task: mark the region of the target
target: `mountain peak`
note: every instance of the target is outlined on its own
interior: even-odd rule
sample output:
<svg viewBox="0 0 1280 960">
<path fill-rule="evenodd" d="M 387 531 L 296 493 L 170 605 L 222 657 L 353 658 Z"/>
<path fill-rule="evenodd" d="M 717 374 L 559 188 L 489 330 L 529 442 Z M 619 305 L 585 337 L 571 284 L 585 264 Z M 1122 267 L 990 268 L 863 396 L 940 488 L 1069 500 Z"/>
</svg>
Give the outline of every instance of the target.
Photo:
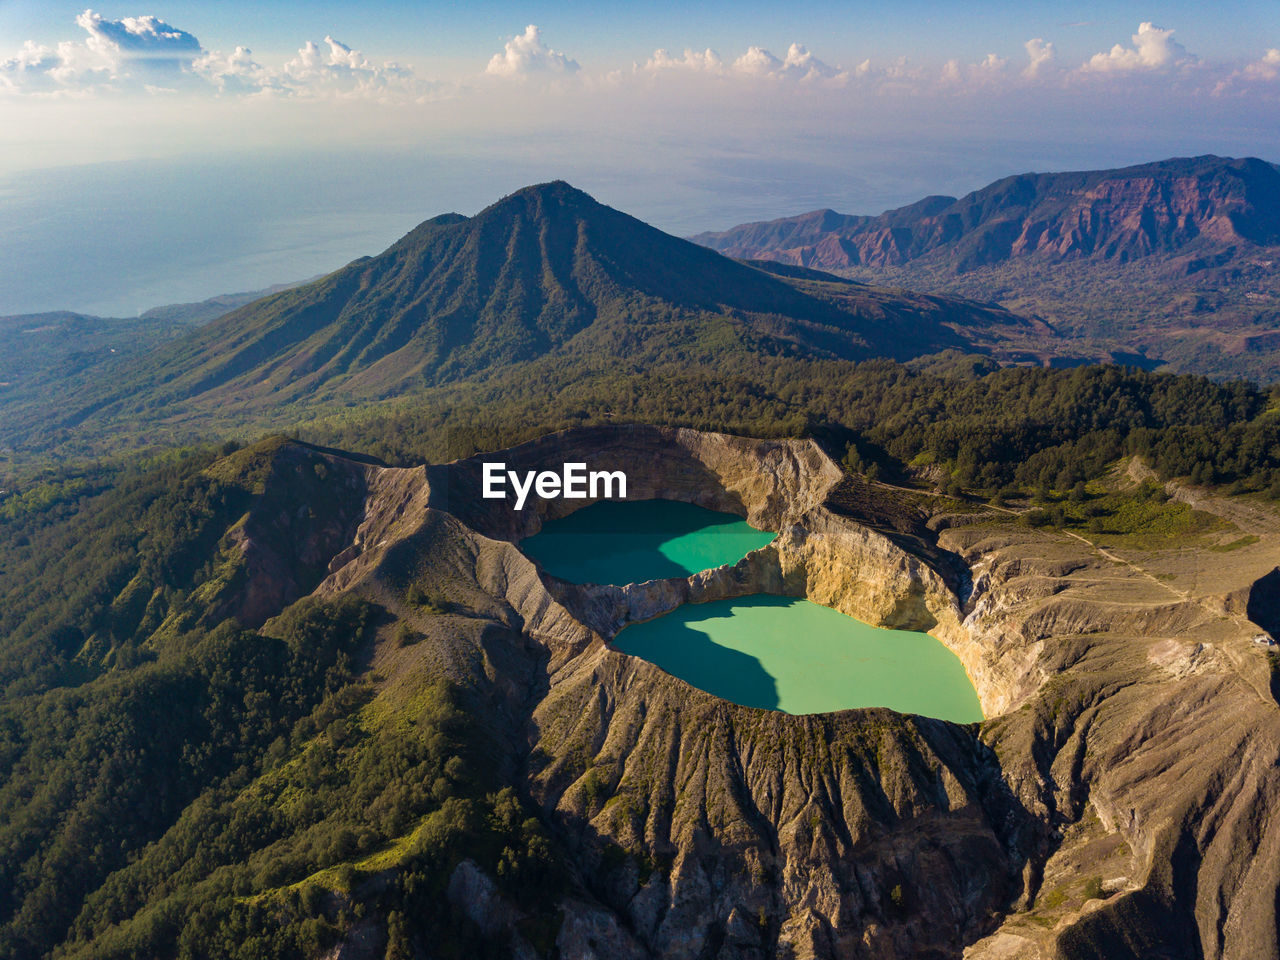
<svg viewBox="0 0 1280 960">
<path fill-rule="evenodd" d="M 560 179 L 526 186 L 502 198 L 480 213 L 479 217 L 495 211 L 503 211 L 514 207 L 523 206 L 549 212 L 557 208 L 583 209 L 604 207 L 594 197 Z"/>
<path fill-rule="evenodd" d="M 934 351 L 967 343 L 956 331 L 1022 323 L 1009 315 L 970 305 L 876 293 L 814 273 L 783 277 L 728 258 L 664 232 L 603 204 L 561 179 L 520 189 L 470 218 L 448 213 L 425 222 L 381 254 L 354 262 L 324 278 L 235 310 L 149 358 L 131 383 L 95 404 L 126 404 L 149 387 L 162 392 L 165 403 L 268 408 L 285 400 L 330 401 L 362 396 L 384 398 L 545 358 L 568 362 L 652 362 L 666 356 L 714 358 L 733 351 L 848 358 Z"/>
</svg>

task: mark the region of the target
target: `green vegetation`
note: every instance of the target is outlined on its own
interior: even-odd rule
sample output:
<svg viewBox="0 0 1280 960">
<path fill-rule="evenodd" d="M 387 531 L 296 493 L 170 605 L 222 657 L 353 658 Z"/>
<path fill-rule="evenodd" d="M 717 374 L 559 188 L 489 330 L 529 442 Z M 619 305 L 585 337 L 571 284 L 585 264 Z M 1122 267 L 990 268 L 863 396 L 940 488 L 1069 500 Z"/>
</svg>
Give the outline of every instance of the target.
<svg viewBox="0 0 1280 960">
<path fill-rule="evenodd" d="M 1259 542 L 1260 537 L 1250 534 L 1238 538 L 1227 543 L 1209 546 L 1209 549 L 1216 552 L 1230 552 Z"/>
<path fill-rule="evenodd" d="M 425 222 L 377 257 L 363 258 L 313 283 L 262 298 L 142 357 L 75 376 L 17 382 L 0 394 L 0 444 L 30 456 L 105 456 L 126 445 L 206 439 L 246 429 L 286 428 L 302 419 L 468 380 L 475 382 L 515 370 L 526 387 L 540 385 L 525 365 L 545 359 L 552 382 L 570 384 L 577 365 L 638 373 L 665 364 L 710 368 L 734 356 L 858 358 L 883 355 L 904 358 L 970 344 L 970 337 L 1000 329 L 1023 330 L 1026 321 L 987 305 L 881 290 L 814 273 L 793 278 L 733 261 L 643 224 L 560 182 L 520 190 L 471 218 L 444 217 Z"/>
<path fill-rule="evenodd" d="M 131 670 L 117 671 L 73 690 L 59 689 L 5 703 L 0 713 L 0 755 L 5 776 L 0 793 L 0 898 L 0 956 L 44 957 L 53 943 L 68 958 L 310 958 L 370 911 L 390 918 L 391 956 L 412 956 L 411 942 L 430 943 L 442 957 L 499 957 L 505 954 L 450 905 L 444 888 L 461 859 L 473 859 L 530 918 L 530 936 L 554 938 L 554 901 L 565 882 L 549 838 L 515 795 L 496 781 L 493 750 L 460 706 L 456 690 L 426 681 L 410 701 L 386 707 L 354 679 L 353 659 L 371 612 L 360 600 L 301 601 L 257 634 L 225 625 L 184 636 L 184 650 Z M 392 881 L 370 883 L 394 866 Z"/>
<path fill-rule="evenodd" d="M 1241 491 L 1269 491 L 1280 478 L 1280 417 L 1269 410 L 1273 394 L 1244 383 L 1218 384 L 1203 378 L 1157 374 L 1111 366 L 1070 369 L 1006 368 L 969 380 L 918 372 L 886 359 L 853 363 L 775 358 L 726 358 L 715 371 L 671 364 L 649 373 L 573 369 L 573 375 L 543 368 L 535 375 L 496 379 L 487 385 L 458 385 L 390 412 L 369 409 L 321 419 L 299 429 L 308 440 L 369 454 L 394 464 L 436 462 L 511 445 L 560 428 L 631 421 L 679 425 L 762 437 L 811 435 L 826 443 L 836 457 L 865 470 L 875 463 L 882 479 L 909 480 L 912 461 L 943 470 L 958 488 L 988 497 L 1004 489 L 1026 493 L 1064 491 L 1101 476 L 1120 456 L 1138 454 L 1165 478 L 1194 476 L 1206 484 L 1238 484 Z"/>
<path fill-rule="evenodd" d="M 1032 526 L 1051 526 L 1095 538 L 1102 536 L 1130 547 L 1158 549 L 1187 544 L 1204 535 L 1229 529 L 1229 525 L 1215 516 L 1196 510 L 1184 503 L 1170 501 L 1161 488 L 1147 482 L 1134 491 L 1118 491 L 1107 489 L 1101 482 L 1087 485 L 1081 483 L 1065 496 L 1056 495 L 1054 491 L 1039 491 L 1036 500 L 1038 504 L 1021 515 L 1022 521 Z M 1211 550 L 1231 550 L 1257 541 L 1256 537 L 1244 537 L 1224 546 L 1210 546 Z"/>
<path fill-rule="evenodd" d="M 184 634 L 181 650 L 128 670 L 116 670 L 83 685 L 5 699 L 0 706 L 0 851 L 0 955 L 17 958 L 43 955 L 50 945 L 64 939 L 86 900 L 113 874 L 164 833 L 210 789 L 246 782 L 260 762 L 283 753 L 289 737 L 307 729 L 304 721 L 321 702 L 340 695 L 352 680 L 351 655 L 369 615 L 359 601 L 343 600 L 324 606 L 304 601 L 278 620 L 271 636 L 248 632 L 227 623 L 213 630 Z"/>
<path fill-rule="evenodd" d="M 408 589 L 405 596 L 406 602 L 415 607 L 422 613 L 432 615 L 438 615 L 446 613 L 450 608 L 450 603 L 446 599 L 430 596 L 419 584 L 413 584 Z"/>
</svg>

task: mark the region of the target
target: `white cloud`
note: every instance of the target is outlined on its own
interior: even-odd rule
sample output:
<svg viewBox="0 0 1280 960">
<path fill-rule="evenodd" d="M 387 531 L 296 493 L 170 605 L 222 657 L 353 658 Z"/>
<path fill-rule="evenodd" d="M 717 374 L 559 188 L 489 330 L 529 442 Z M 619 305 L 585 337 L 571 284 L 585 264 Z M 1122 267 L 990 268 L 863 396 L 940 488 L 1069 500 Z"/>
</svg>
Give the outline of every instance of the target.
<svg viewBox="0 0 1280 960">
<path fill-rule="evenodd" d="M 993 53 L 989 53 L 982 61 L 974 64 L 962 65 L 957 59 L 948 60 L 943 66 L 941 76 L 943 82 L 949 84 L 972 83 L 986 83 L 1002 77 L 1007 66 L 1007 60 Z"/>
<path fill-rule="evenodd" d="M 1174 31 L 1158 27 L 1149 21 L 1140 23 L 1137 33 L 1132 36 L 1133 47 L 1127 48 L 1117 43 L 1109 52 L 1096 54 L 1082 65 L 1082 71 L 1089 72 L 1130 73 L 1138 71 L 1153 71 L 1165 69 L 1194 59 L 1181 44 L 1172 39 Z"/>
<path fill-rule="evenodd" d="M 1053 43 L 1045 41 L 1041 38 L 1034 38 L 1027 41 L 1024 46 L 1030 62 L 1023 72 L 1025 76 L 1033 78 L 1038 77 L 1052 67 L 1056 59 L 1056 51 Z"/>
<path fill-rule="evenodd" d="M 736 71 L 750 76 L 761 77 L 787 78 L 807 81 L 848 77 L 844 72 L 819 60 L 803 44 L 791 43 L 785 58 L 781 59 L 760 46 L 750 46 L 744 54 L 735 60 L 733 66 Z"/>
<path fill-rule="evenodd" d="M 92 74 L 105 70 L 115 79 L 136 80 L 142 84 L 179 81 L 203 51 L 196 37 L 153 16 L 127 17 L 117 20 L 108 20 L 88 8 L 74 21 L 90 35 L 79 45 L 63 43 L 58 47 L 63 60 L 61 68 L 65 82 L 74 82 L 82 72 Z"/>
<path fill-rule="evenodd" d="M 276 80 L 280 88 L 299 95 L 384 96 L 396 93 L 414 96 L 424 93 L 427 87 L 416 80 L 411 69 L 392 62 L 376 65 L 365 58 L 363 54 L 331 36 L 326 35 L 322 45 L 308 40 L 294 58 L 287 62 Z"/>
<path fill-rule="evenodd" d="M 219 92 L 230 94 L 253 94 L 268 90 L 284 90 L 283 84 L 267 68 L 253 60 L 252 52 L 249 48 L 238 46 L 230 55 L 224 56 L 219 52 L 208 53 L 194 61 L 193 70 L 217 88 Z"/>
<path fill-rule="evenodd" d="M 544 45 L 541 38 L 540 29 L 531 23 L 522 35 L 517 35 L 507 42 L 502 53 L 494 54 L 487 65 L 486 73 L 506 77 L 520 77 L 535 74 L 571 74 L 580 70 L 580 65 L 569 57 Z"/>
<path fill-rule="evenodd" d="M 151 15 L 109 20 L 89 9 L 74 19 L 85 35 L 49 47 L 29 42 L 0 65 L 0 93 L 50 95 L 129 94 L 181 92 L 230 97 L 254 96 L 407 102 L 475 95 L 490 85 L 474 83 L 475 74 L 445 84 L 426 80 L 404 65 L 377 61 L 333 36 L 303 44 L 294 56 L 270 63 L 258 62 L 248 46 L 234 46 L 230 53 L 204 50 L 196 36 Z M 656 50 L 647 60 L 618 71 L 606 68 L 572 87 L 587 89 L 653 80 L 646 88 L 692 86 L 702 77 L 711 89 L 734 80 L 743 84 L 794 83 L 799 90 L 855 84 L 865 95 L 927 95 L 979 89 L 989 96 L 1036 88 L 1043 93 L 1053 83 L 1068 91 L 1084 72 L 1140 83 L 1145 76 L 1170 77 L 1180 65 L 1197 64 L 1200 69 L 1177 71 L 1185 87 L 1222 92 L 1229 90 L 1274 96 L 1273 82 L 1280 78 L 1280 52 L 1271 49 L 1251 64 L 1203 64 L 1172 38 L 1174 32 L 1143 21 L 1129 45 L 1118 45 L 1087 60 L 1078 70 L 1062 69 L 1054 43 L 1038 36 L 1023 43 L 1027 59 L 1012 62 L 993 52 L 977 63 L 958 60 L 915 62 L 902 57 L 865 60 L 847 70 L 818 58 L 804 44 L 792 43 L 781 56 L 762 45 L 750 45 L 741 55 L 722 57 L 715 49 Z M 496 78 L 579 77 L 585 73 L 576 60 L 548 46 L 536 24 L 527 26 L 484 64 L 484 73 Z"/>
<path fill-rule="evenodd" d="M 19 89 L 51 85 L 53 81 L 49 74 L 62 62 L 53 49 L 28 40 L 17 55 L 7 60 L 0 61 L 0 90 L 15 91 Z"/>
<path fill-rule="evenodd" d="M 686 48 L 682 58 L 673 57 L 667 49 L 657 49 L 651 58 L 644 64 L 642 69 L 650 71 L 677 70 L 689 70 L 713 73 L 724 72 L 725 66 L 721 58 L 714 50 L 708 48 L 701 52 Z"/>
<path fill-rule="evenodd" d="M 1268 50 L 1261 59 L 1247 65 L 1242 72 L 1245 77 L 1255 80 L 1272 81 L 1280 77 L 1280 49 L 1273 48 Z"/>
<path fill-rule="evenodd" d="M 789 74 L 803 80 L 820 79 L 832 79 L 843 75 L 843 71 L 816 58 L 808 51 L 804 45 L 792 43 L 789 48 L 784 63 L 784 68 Z"/>
<path fill-rule="evenodd" d="M 822 80 L 848 80 L 847 73 L 818 59 L 802 44 L 792 43 L 783 59 L 763 47 L 753 45 L 731 62 L 726 63 L 714 49 L 700 50 L 686 49 L 681 57 L 673 56 L 667 49 L 657 49 L 644 64 L 635 66 L 635 72 L 651 74 L 685 72 L 730 77 L 797 80 L 807 82 Z M 863 65 L 869 69 L 869 62 Z"/>
<path fill-rule="evenodd" d="M 0 62 L 0 90 L 68 94 L 92 92 L 97 89 L 155 94 L 203 90 L 238 96 L 268 93 L 290 96 L 421 100 L 438 86 L 416 78 L 412 70 L 395 63 L 372 64 L 361 52 L 327 35 L 322 44 L 307 42 L 293 59 L 275 69 L 254 61 L 250 48 L 237 45 L 231 54 L 204 50 L 194 35 L 152 16 L 107 20 L 90 9 L 76 17 L 76 23 L 89 35 L 81 41 L 62 41 L 55 50 L 28 42 L 15 57 Z"/>
<path fill-rule="evenodd" d="M 117 20 L 108 20 L 88 8 L 74 20 L 88 35 L 82 40 L 61 41 L 54 50 L 28 42 L 17 56 L 0 64 L 0 73 L 6 86 L 36 92 L 85 90 L 101 85 L 124 88 L 168 90 L 189 80 L 192 62 L 203 53 L 196 37 L 153 16 L 127 17 Z"/>
<path fill-rule="evenodd" d="M 767 50 L 757 46 L 750 46 L 744 54 L 735 60 L 733 65 L 735 69 L 741 72 L 757 76 L 775 75 L 781 72 L 783 67 L 783 62 Z"/>
<path fill-rule="evenodd" d="M 1214 95 L 1255 93 L 1268 97 L 1274 97 L 1278 91 L 1276 81 L 1280 79 L 1280 49 L 1272 48 L 1267 50 L 1261 58 L 1237 69 L 1217 83 L 1213 90 Z"/>
<path fill-rule="evenodd" d="M 90 8 L 76 17 L 76 23 L 91 35 L 85 42 L 90 47 L 117 55 L 121 54 L 162 59 L 191 60 L 201 51 L 200 43 L 192 34 L 172 26 L 153 16 L 129 17 L 114 21 L 105 19 Z"/>
</svg>

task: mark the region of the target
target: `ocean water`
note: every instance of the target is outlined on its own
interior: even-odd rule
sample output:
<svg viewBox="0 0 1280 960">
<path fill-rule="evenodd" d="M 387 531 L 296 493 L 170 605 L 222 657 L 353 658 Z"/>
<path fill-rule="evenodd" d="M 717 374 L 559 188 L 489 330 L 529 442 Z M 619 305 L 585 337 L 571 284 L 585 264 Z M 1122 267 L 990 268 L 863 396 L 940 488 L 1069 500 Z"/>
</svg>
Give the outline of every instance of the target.
<svg viewBox="0 0 1280 960">
<path fill-rule="evenodd" d="M 339 268 L 357 257 L 377 254 L 422 221 L 444 212 L 472 214 L 525 185 L 563 178 L 607 204 L 679 236 L 833 205 L 851 212 L 874 212 L 918 199 L 925 181 L 934 193 L 958 179 L 966 185 L 976 177 L 940 179 L 936 168 L 903 176 L 904 165 L 873 158 L 851 165 L 848 155 L 757 158 L 725 147 L 652 151 L 581 142 L 513 137 L 498 143 L 460 143 L 431 148 L 280 149 L 264 154 L 235 153 L 85 164 L 0 175 L 0 316 L 62 309 L 105 316 L 133 316 L 152 307 L 306 279 Z"/>
<path fill-rule="evenodd" d="M 958 658 L 936 638 L 924 633 L 879 628 L 803 599 L 763 595 L 686 605 L 666 615 L 624 628 L 615 639 L 616 648 L 651 662 L 700 689 L 738 704 L 798 714 L 819 713 L 859 707 L 880 707 L 962 723 L 983 720 L 979 699 Z"/>
</svg>

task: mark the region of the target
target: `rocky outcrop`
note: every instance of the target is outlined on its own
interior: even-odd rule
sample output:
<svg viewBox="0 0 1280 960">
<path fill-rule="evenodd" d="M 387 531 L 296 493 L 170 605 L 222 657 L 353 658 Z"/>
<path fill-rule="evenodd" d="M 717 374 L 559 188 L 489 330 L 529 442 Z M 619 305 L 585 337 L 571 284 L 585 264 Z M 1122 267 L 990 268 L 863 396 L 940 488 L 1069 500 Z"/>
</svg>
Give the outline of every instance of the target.
<svg viewBox="0 0 1280 960">
<path fill-rule="evenodd" d="M 295 600 L 313 591 L 352 540 L 369 494 L 368 482 L 378 476 L 375 470 L 333 453 L 299 443 L 270 440 L 232 455 L 212 469 L 215 476 L 226 481 L 249 484 L 255 494 L 249 511 L 228 531 L 224 545 L 229 556 L 226 575 L 204 589 L 219 592 L 206 598 L 215 622 L 229 616 L 255 628 Z"/>
<path fill-rule="evenodd" d="M 474 692 L 477 717 L 500 730 L 511 751 L 496 760 L 573 854 L 578 887 L 563 904 L 562 956 L 893 957 L 1276 956 L 1276 892 L 1280 887 L 1280 720 L 1256 626 L 1218 594 L 1202 596 L 1076 538 L 1032 530 L 992 514 L 946 515 L 946 504 L 902 506 L 927 522 L 864 524 L 837 467 L 810 441 L 756 441 L 685 430 L 621 427 L 562 433 L 494 455 L 519 470 L 577 460 L 628 472 L 630 496 L 665 496 L 737 513 L 780 535 L 738 563 L 688 577 L 615 587 L 567 584 L 549 577 L 519 552 L 518 541 L 579 502 L 539 501 L 523 511 L 475 496 L 483 457 L 414 470 L 367 468 L 364 518 L 318 591 L 362 593 L 427 637 L 409 650 L 384 650 L 377 663 L 393 684 L 399 658 L 427 658 Z M 620 628 L 688 603 L 764 591 L 807 597 L 874 623 L 929 630 L 960 656 L 989 718 L 979 730 L 878 709 L 800 717 L 728 704 L 609 646 Z M 425 614 L 404 599 L 411 583 L 449 599 L 447 611 Z M 968 570 L 939 570 L 938 558 L 950 558 Z M 1242 587 L 1275 567 L 1271 557 Z"/>
</svg>

